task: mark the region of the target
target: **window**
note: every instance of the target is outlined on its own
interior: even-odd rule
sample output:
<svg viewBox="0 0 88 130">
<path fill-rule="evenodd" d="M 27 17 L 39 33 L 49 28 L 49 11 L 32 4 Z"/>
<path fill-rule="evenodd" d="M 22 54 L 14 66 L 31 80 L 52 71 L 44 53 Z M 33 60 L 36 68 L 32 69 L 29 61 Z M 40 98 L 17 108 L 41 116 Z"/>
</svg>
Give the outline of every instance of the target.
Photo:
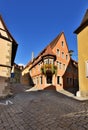
<svg viewBox="0 0 88 130">
<path fill-rule="evenodd" d="M 53 59 L 49 59 L 49 64 L 53 64 Z"/>
<path fill-rule="evenodd" d="M 60 70 L 62 67 L 62 63 L 57 61 L 57 66 Z"/>
<path fill-rule="evenodd" d="M 57 60 L 57 66 L 59 69 L 59 62 Z"/>
<path fill-rule="evenodd" d="M 39 78 L 37 76 L 37 86 L 39 83 Z"/>
<path fill-rule="evenodd" d="M 64 41 L 62 41 L 62 46 L 64 46 Z"/>
<path fill-rule="evenodd" d="M 67 84 L 72 84 L 72 78 L 67 78 Z"/>
<path fill-rule="evenodd" d="M 57 76 L 57 84 L 62 84 L 62 77 L 61 76 Z"/>
<path fill-rule="evenodd" d="M 64 58 L 64 52 L 62 52 L 62 58 Z"/>
<path fill-rule="evenodd" d="M 54 60 L 53 58 L 47 58 L 49 59 L 44 59 L 44 64 L 53 64 Z"/>
<path fill-rule="evenodd" d="M 57 55 L 60 56 L 60 51 L 61 50 L 57 49 Z"/>
<path fill-rule="evenodd" d="M 48 64 L 48 59 L 45 59 L 44 62 L 44 64 Z"/>
<path fill-rule="evenodd" d="M 67 84 L 69 84 L 69 78 L 67 78 Z"/>
<path fill-rule="evenodd" d="M 40 78 L 40 84 L 44 83 L 42 81 L 42 75 Z"/>
<path fill-rule="evenodd" d="M 59 69 L 63 68 L 62 67 L 62 63 L 60 61 L 59 63 Z"/>
<path fill-rule="evenodd" d="M 68 55 L 66 55 L 66 60 L 68 60 Z"/>
<path fill-rule="evenodd" d="M 60 76 L 57 76 L 57 84 L 60 84 Z"/>
</svg>

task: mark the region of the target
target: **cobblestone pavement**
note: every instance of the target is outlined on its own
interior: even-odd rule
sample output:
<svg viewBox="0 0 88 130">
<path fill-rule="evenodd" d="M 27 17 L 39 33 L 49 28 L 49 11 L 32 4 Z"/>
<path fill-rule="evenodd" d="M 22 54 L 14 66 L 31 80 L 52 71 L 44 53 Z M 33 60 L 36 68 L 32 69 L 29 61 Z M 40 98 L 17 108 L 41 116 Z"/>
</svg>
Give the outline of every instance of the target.
<svg viewBox="0 0 88 130">
<path fill-rule="evenodd" d="M 13 104 L 5 105 L 0 105 L 0 130 L 88 130 L 88 101 L 82 101 L 84 102 L 77 101 L 73 99 L 67 97 L 57 92 L 50 90 L 44 90 L 46 91 L 31 92 L 27 93 L 23 93 L 17 94 L 13 97 L 7 99 L 14 103 Z M 4 102 L 5 102 L 5 100 L 1 101 Z"/>
</svg>

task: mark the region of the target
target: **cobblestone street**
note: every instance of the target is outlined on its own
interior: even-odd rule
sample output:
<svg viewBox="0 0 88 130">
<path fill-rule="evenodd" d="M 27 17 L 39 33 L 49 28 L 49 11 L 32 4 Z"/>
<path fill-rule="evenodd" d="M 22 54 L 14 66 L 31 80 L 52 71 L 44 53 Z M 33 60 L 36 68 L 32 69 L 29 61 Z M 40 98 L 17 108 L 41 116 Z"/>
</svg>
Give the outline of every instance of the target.
<svg viewBox="0 0 88 130">
<path fill-rule="evenodd" d="M 13 97 L 7 98 L 14 104 L 5 105 L 1 104 L 0 107 L 0 130 L 88 130 L 88 101 L 83 101 L 81 102 L 67 97 L 53 90 L 47 90 L 43 91 L 33 92 L 23 93 L 25 92 L 17 94 Z M 0 101 L 4 103 L 7 100 L 4 100 Z"/>
</svg>

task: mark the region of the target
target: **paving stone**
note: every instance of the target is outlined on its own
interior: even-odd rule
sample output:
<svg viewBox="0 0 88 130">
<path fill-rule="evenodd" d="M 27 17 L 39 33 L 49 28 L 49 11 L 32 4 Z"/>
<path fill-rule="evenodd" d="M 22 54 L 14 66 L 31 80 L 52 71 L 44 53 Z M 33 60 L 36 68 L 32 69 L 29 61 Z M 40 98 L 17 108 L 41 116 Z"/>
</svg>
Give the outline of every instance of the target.
<svg viewBox="0 0 88 130">
<path fill-rule="evenodd" d="M 2 106 L 0 106 L 0 130 L 87 130 L 88 126 L 88 101 L 80 102 L 67 97 L 54 91 L 48 90 L 47 91 L 35 92 L 31 92 L 27 93 L 23 92 L 24 93 L 18 93 L 13 97 L 15 98 L 9 98 L 13 103 L 12 105 Z"/>
</svg>

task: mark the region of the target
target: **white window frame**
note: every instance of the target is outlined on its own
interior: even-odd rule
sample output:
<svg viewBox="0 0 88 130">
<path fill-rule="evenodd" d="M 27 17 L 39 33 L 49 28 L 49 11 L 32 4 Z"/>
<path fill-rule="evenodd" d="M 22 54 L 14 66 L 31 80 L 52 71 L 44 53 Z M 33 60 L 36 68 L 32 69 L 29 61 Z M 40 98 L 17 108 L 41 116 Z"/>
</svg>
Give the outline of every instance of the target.
<svg viewBox="0 0 88 130">
<path fill-rule="evenodd" d="M 56 54 L 57 52 L 57 56 L 60 56 L 60 50 L 58 48 Z"/>
<path fill-rule="evenodd" d="M 85 70 L 86 78 L 88 78 L 88 59 L 85 63 Z"/>
<path fill-rule="evenodd" d="M 62 57 L 64 60 L 64 52 L 62 52 Z"/>
</svg>

